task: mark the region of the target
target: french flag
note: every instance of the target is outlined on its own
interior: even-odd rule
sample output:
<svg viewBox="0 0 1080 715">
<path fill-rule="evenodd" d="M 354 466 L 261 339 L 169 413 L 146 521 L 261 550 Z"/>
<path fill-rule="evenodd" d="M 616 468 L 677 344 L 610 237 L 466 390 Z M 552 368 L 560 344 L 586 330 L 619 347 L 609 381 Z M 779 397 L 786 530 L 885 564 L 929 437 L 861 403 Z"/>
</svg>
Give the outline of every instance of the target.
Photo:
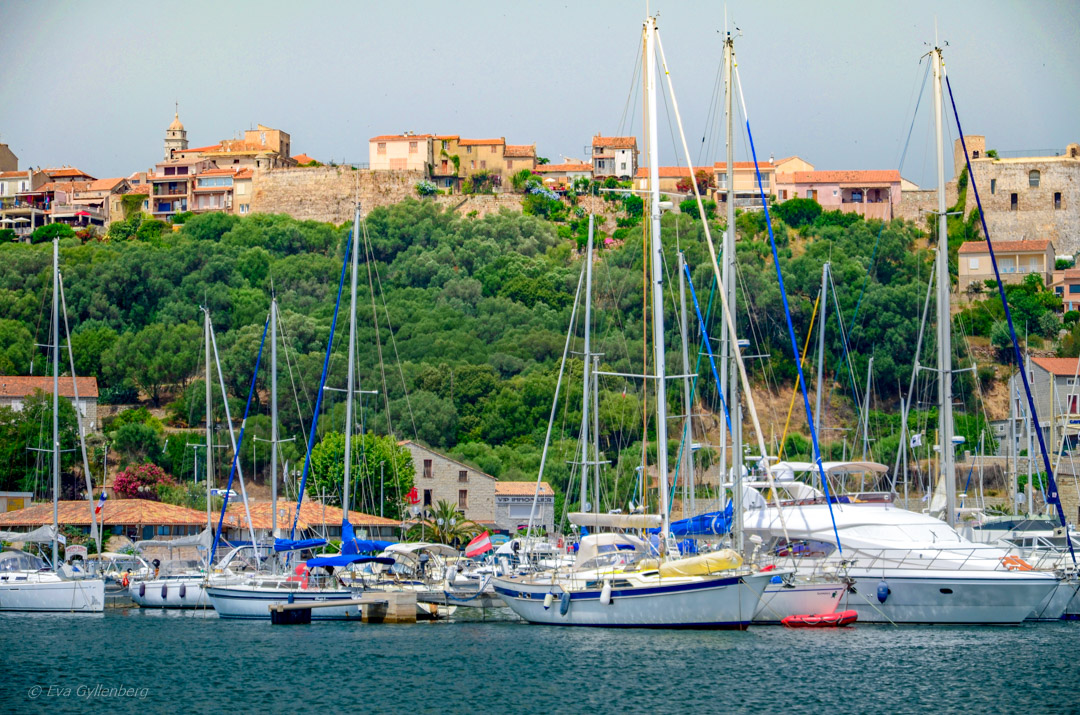
<svg viewBox="0 0 1080 715">
<path fill-rule="evenodd" d="M 466 557 L 471 558 L 485 553 L 493 548 L 489 532 L 487 530 L 473 539 L 466 545 L 465 552 Z"/>
<path fill-rule="evenodd" d="M 107 494 L 104 492 L 102 492 L 95 508 L 95 515 L 99 515 L 102 510 L 107 498 Z"/>
</svg>

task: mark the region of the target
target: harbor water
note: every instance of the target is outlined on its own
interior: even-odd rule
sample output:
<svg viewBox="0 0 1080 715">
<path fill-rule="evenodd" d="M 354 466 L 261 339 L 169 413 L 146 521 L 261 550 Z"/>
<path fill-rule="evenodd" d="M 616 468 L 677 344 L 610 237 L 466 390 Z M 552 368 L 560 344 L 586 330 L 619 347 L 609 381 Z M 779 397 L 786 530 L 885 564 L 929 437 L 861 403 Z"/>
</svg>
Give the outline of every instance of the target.
<svg viewBox="0 0 1080 715">
<path fill-rule="evenodd" d="M 0 702 L 5 712 L 284 712 L 342 709 L 381 713 L 746 712 L 764 713 L 881 712 L 963 712 L 1060 713 L 1080 710 L 1080 623 L 1067 622 L 1006 627 L 894 627 L 865 625 L 833 630 L 794 630 L 758 626 L 745 632 L 579 629 L 533 626 L 507 621 L 467 621 L 388 625 L 330 622 L 299 626 L 273 626 L 268 622 L 225 622 L 213 613 L 119 609 L 101 615 L 7 614 L 0 616 L 4 654 L 0 671 Z"/>
</svg>

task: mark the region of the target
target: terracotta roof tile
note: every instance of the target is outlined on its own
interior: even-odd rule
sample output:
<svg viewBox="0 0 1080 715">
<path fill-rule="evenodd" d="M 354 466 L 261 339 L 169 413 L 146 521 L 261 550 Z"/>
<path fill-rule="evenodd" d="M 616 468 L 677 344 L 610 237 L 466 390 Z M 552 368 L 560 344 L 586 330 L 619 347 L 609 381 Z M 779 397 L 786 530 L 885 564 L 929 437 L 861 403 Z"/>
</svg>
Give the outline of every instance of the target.
<svg viewBox="0 0 1080 715">
<path fill-rule="evenodd" d="M 579 172 L 591 172 L 593 169 L 592 165 L 587 163 L 565 163 L 563 164 L 554 164 L 538 165 L 533 171 L 539 174 L 546 173 Z"/>
<path fill-rule="evenodd" d="M 592 146 L 597 147 L 609 147 L 619 149 L 632 149 L 637 147 L 636 137 L 632 136 L 610 137 L 595 135 L 592 139 Z"/>
<path fill-rule="evenodd" d="M 505 138 L 498 138 L 496 139 L 460 139 L 458 143 L 461 146 L 477 146 L 500 145 L 505 145 Z"/>
<path fill-rule="evenodd" d="M 368 141 L 412 141 L 416 140 L 434 138 L 433 135 L 427 134 L 423 134 L 421 135 L 382 135 L 373 137 Z"/>
<path fill-rule="evenodd" d="M 54 180 L 57 179 L 81 177 L 85 176 L 94 179 L 90 175 L 74 167 L 65 167 L 63 168 L 50 168 L 44 169 L 44 173 Z"/>
<path fill-rule="evenodd" d="M 532 481 L 524 482 L 510 482 L 498 481 L 495 485 L 495 490 L 496 496 L 533 496 L 536 492 L 536 483 Z M 539 496 L 554 496 L 554 491 L 547 482 L 540 482 Z"/>
<path fill-rule="evenodd" d="M 202 153 L 214 151 L 219 151 L 221 148 L 221 144 L 219 143 L 214 145 L 210 145 L 202 147 L 190 148 L 182 151 L 187 153 L 194 152 Z"/>
<path fill-rule="evenodd" d="M 688 167 L 670 166 L 662 166 L 658 168 L 659 178 L 678 178 L 689 177 L 690 173 Z M 638 179 L 648 178 L 648 167 L 639 167 L 635 175 Z"/>
<path fill-rule="evenodd" d="M 1059 376 L 1072 376 L 1076 374 L 1078 361 L 1080 358 L 1059 358 L 1031 357 L 1031 362 L 1053 374 Z"/>
<path fill-rule="evenodd" d="M 343 511 L 338 507 L 323 504 L 306 498 L 301 506 L 300 515 L 297 525 L 299 529 L 327 526 L 341 526 Z M 249 503 L 253 529 L 271 529 L 273 515 L 270 501 Z M 400 526 L 399 521 L 350 510 L 348 519 L 354 526 L 365 527 L 390 526 Z M 226 520 L 232 528 L 248 528 L 247 516 L 242 503 L 230 503 L 226 513 Z M 283 510 L 287 516 L 285 520 L 291 524 L 295 511 L 295 502 L 278 499 L 279 526 L 283 525 L 281 515 Z"/>
<path fill-rule="evenodd" d="M 114 525 L 179 525 L 200 526 L 206 524 L 206 513 L 184 507 L 155 501 L 139 499 L 108 499 L 99 516 L 99 522 L 107 526 Z M 0 526 L 39 526 L 53 523 L 53 511 L 51 502 L 35 504 L 23 509 L 0 514 Z M 90 507 L 87 501 L 62 501 L 58 503 L 59 521 L 61 525 L 85 526 L 91 524 Z"/>
<path fill-rule="evenodd" d="M 127 180 L 122 177 L 118 177 L 116 178 L 98 179 L 94 181 L 90 182 L 90 187 L 86 190 L 95 191 L 110 191 L 122 182 Z"/>
<path fill-rule="evenodd" d="M 29 171 L 5 171 L 0 173 L 0 178 L 24 178 L 28 176 Z"/>
<path fill-rule="evenodd" d="M 849 171 L 800 171 L 784 174 L 778 174 L 775 181 L 779 184 L 784 183 L 790 184 L 815 183 L 859 184 L 876 183 L 899 183 L 901 178 L 898 170 L 851 170 Z"/>
<path fill-rule="evenodd" d="M 535 145 L 505 145 L 504 156 L 510 158 L 528 158 L 536 156 L 536 152 Z"/>
<path fill-rule="evenodd" d="M 1013 252 L 1044 251 L 1053 244 L 1049 239 L 1033 239 L 1035 240 L 1011 241 L 993 241 L 993 247 L 996 254 L 1000 252 Z M 958 248 L 958 253 L 968 254 L 973 253 L 988 253 L 984 240 L 983 241 L 965 242 Z"/>
<path fill-rule="evenodd" d="M 297 154 L 291 158 L 299 164 L 306 164 L 315 160 L 313 158 L 305 154 Z"/>
<path fill-rule="evenodd" d="M 36 389 L 51 395 L 53 382 L 51 376 L 6 376 L 0 375 L 0 397 L 13 398 L 25 397 L 32 394 Z M 77 377 L 77 382 L 80 398 L 98 398 L 99 392 L 96 377 Z M 60 396 L 74 398 L 74 387 L 70 376 L 60 376 L 59 381 Z"/>
</svg>

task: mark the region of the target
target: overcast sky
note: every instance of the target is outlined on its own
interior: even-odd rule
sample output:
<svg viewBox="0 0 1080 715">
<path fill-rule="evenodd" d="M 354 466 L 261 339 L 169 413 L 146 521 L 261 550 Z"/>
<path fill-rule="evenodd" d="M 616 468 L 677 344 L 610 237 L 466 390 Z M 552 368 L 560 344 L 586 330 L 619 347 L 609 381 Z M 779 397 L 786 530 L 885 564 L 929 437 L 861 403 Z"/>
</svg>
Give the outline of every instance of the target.
<svg viewBox="0 0 1080 715">
<path fill-rule="evenodd" d="M 98 177 L 127 175 L 161 160 L 164 134 L 177 101 L 192 147 L 219 142 L 259 123 L 290 132 L 294 150 L 324 160 L 366 162 L 369 137 L 406 130 L 478 137 L 504 136 L 509 143 L 532 144 L 554 162 L 583 155 L 593 133 L 640 132 L 640 94 L 633 82 L 645 2 L 312 2 L 35 2 L 8 0 L 0 3 L 0 139 L 20 157 L 20 167 L 72 164 Z M 1080 141 L 1080 1 L 1064 0 L 869 3 L 829 1 L 793 3 L 731 1 L 728 12 L 743 33 L 735 46 L 759 159 L 797 154 L 821 169 L 898 169 L 925 63 L 919 61 L 933 39 L 936 17 L 962 121 L 969 134 L 986 134 L 988 149 L 1062 151 L 1067 143 Z M 713 90 L 722 56 L 723 3 L 653 2 L 694 162 L 722 159 L 722 127 Z M 935 184 L 931 108 L 925 96 L 903 167 L 903 176 L 923 185 Z M 664 163 L 676 163 L 675 143 L 661 102 L 661 150 Z M 737 142 L 738 158 L 748 158 L 744 130 Z"/>
</svg>

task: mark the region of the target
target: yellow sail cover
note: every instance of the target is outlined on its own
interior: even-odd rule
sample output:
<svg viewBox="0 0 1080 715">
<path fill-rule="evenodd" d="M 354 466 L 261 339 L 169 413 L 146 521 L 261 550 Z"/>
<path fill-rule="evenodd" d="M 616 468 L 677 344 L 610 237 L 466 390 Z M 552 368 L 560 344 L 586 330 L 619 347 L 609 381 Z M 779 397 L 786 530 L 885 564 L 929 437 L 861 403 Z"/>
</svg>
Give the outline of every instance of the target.
<svg viewBox="0 0 1080 715">
<path fill-rule="evenodd" d="M 734 550 L 726 549 L 678 560 L 665 562 L 659 566 L 660 577 L 701 576 L 738 568 L 743 564 L 743 560 Z"/>
</svg>

